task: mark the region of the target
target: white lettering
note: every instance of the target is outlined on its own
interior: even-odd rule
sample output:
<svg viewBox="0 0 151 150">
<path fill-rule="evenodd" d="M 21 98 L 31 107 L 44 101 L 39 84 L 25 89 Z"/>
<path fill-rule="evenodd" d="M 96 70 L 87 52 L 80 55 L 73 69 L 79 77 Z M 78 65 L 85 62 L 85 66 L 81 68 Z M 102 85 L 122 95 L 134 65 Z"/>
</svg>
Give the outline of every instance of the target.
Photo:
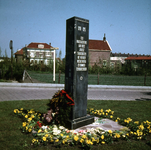
<svg viewBox="0 0 151 150">
<path fill-rule="evenodd" d="M 85 64 L 78 64 L 78 67 L 85 67 Z"/>
<path fill-rule="evenodd" d="M 77 60 L 77 63 L 86 63 L 86 60 Z"/>
<path fill-rule="evenodd" d="M 86 52 L 77 52 L 77 55 L 86 55 Z"/>
<path fill-rule="evenodd" d="M 86 66 L 85 68 L 82 68 L 76 67 L 76 71 L 87 71 L 87 70 Z"/>
</svg>

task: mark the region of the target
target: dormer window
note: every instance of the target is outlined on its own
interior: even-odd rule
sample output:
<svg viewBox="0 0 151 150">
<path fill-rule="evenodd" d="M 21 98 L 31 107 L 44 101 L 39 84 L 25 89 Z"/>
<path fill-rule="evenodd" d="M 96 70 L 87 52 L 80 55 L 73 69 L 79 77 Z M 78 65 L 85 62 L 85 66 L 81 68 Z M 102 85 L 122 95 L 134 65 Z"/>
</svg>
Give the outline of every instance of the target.
<svg viewBox="0 0 151 150">
<path fill-rule="evenodd" d="M 38 44 L 38 48 L 44 48 L 44 45 L 42 44 Z"/>
</svg>

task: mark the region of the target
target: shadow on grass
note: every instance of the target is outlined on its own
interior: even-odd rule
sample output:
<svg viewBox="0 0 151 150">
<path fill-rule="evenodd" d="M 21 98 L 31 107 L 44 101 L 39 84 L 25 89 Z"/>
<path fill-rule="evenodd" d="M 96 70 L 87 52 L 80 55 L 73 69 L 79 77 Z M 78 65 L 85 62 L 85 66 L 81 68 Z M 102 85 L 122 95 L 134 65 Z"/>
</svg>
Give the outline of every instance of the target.
<svg viewBox="0 0 151 150">
<path fill-rule="evenodd" d="M 142 98 L 138 99 L 134 99 L 137 101 L 151 101 L 151 99 L 147 98 Z"/>
</svg>

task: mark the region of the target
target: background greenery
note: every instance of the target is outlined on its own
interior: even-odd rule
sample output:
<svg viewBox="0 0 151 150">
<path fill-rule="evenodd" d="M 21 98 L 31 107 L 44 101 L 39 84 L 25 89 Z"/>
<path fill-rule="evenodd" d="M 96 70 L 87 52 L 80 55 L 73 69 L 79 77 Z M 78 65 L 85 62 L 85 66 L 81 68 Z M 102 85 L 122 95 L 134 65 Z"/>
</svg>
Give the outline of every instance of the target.
<svg viewBox="0 0 151 150">
<path fill-rule="evenodd" d="M 98 78 L 99 80 L 99 85 L 128 85 L 139 86 L 143 86 L 144 84 L 144 76 L 136 76 L 120 75 L 102 74 L 98 76 L 99 75 L 92 74 L 88 74 L 88 84 L 94 85 L 98 84 Z M 53 83 L 53 74 L 49 72 L 40 72 L 32 71 L 28 71 L 28 72 L 33 79 L 36 79 L 41 82 L 48 83 Z M 64 73 L 60 75 L 60 83 L 63 84 L 65 83 L 65 75 Z M 147 76 L 146 79 L 146 84 L 147 86 L 151 86 L 151 76 Z M 60 74 L 56 73 L 56 83 L 58 83 L 59 75 Z"/>
<path fill-rule="evenodd" d="M 27 101 L 12 101 L 0 102 L 0 115 L 1 113 L 0 122 L 0 149 L 3 150 L 22 150 L 26 149 L 43 150 L 50 149 L 54 150 L 59 149 L 52 146 L 53 145 L 42 146 L 35 148 L 30 145 L 33 138 L 34 137 L 30 134 L 26 134 L 21 132 L 20 127 L 22 126 L 22 122 L 20 118 L 18 116 L 14 115 L 13 110 L 17 108 L 32 109 L 39 111 L 46 114 L 48 106 L 46 104 L 50 101 L 48 100 L 29 100 Z M 140 122 L 148 120 L 151 121 L 151 101 L 109 101 L 111 100 L 106 101 L 98 100 L 100 101 L 92 100 L 88 100 L 88 108 L 101 109 L 107 110 L 105 109 L 110 109 L 115 112 L 114 113 L 114 118 L 119 117 L 125 119 L 129 117 L 133 119 L 133 121 L 140 121 Z M 129 140 L 128 142 L 121 140 L 119 142 L 109 145 L 92 146 L 92 150 L 101 150 L 99 149 L 108 150 L 116 150 L 120 149 L 125 150 L 147 150 L 151 149 L 151 147 L 145 143 L 147 142 L 142 140 L 138 141 Z M 82 149 L 78 146 L 73 147 L 69 146 L 64 146 L 59 150 L 67 150 L 65 149 L 77 150 Z M 151 139 L 151 134 L 150 137 Z"/>
<path fill-rule="evenodd" d="M 145 79 L 145 85 L 151 86 L 151 67 L 147 67 L 150 65 L 145 65 L 142 67 L 140 67 L 136 70 L 135 71 L 130 62 L 121 66 L 117 66 L 114 68 L 112 68 L 108 66 L 104 68 L 99 66 L 95 64 L 93 67 L 89 66 L 89 70 L 88 71 L 89 75 L 89 79 L 88 83 L 91 84 L 112 85 L 144 85 L 144 81 Z M 24 69 L 28 70 L 30 73 L 31 77 L 36 79 L 42 82 L 49 83 L 53 82 L 52 81 L 53 63 L 51 60 L 49 66 L 47 66 L 43 64 L 31 64 L 27 61 L 23 61 L 19 63 L 16 63 L 14 59 L 12 64 L 9 59 L 10 58 L 6 57 L 3 62 L 0 62 L 0 79 L 4 79 L 8 80 L 10 79 L 14 80 L 21 81 L 23 74 Z M 56 61 L 56 83 L 58 83 L 59 72 L 61 72 L 61 74 L 60 83 L 64 83 L 65 63 L 65 58 L 61 61 L 60 62 L 57 58 Z M 101 76 L 97 77 L 98 73 Z"/>
</svg>

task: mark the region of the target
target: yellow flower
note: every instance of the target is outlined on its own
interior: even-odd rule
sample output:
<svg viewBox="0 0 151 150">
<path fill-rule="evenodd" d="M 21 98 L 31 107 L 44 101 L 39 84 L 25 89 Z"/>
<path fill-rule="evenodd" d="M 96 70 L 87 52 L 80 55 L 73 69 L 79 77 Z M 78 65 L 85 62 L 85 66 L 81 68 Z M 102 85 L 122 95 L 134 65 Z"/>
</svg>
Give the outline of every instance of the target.
<svg viewBox="0 0 151 150">
<path fill-rule="evenodd" d="M 28 122 L 29 122 L 33 119 L 31 118 L 32 117 L 28 118 Z"/>
<path fill-rule="evenodd" d="M 31 132 L 33 130 L 30 128 L 29 127 L 28 132 Z"/>
<path fill-rule="evenodd" d="M 63 134 L 60 134 L 61 137 L 63 137 Z"/>
<path fill-rule="evenodd" d="M 99 138 L 97 138 L 96 142 L 99 143 Z"/>
<path fill-rule="evenodd" d="M 59 142 L 59 139 L 56 139 L 55 142 Z"/>
<path fill-rule="evenodd" d="M 106 117 L 108 114 L 109 113 L 106 113 Z"/>
<path fill-rule="evenodd" d="M 96 141 L 94 137 L 91 138 L 93 143 L 94 142 Z"/>
<path fill-rule="evenodd" d="M 133 123 L 138 124 L 139 124 L 139 121 L 136 121 Z"/>
<path fill-rule="evenodd" d="M 35 139 L 33 139 L 32 142 L 33 143 L 37 142 L 37 140 Z"/>
<path fill-rule="evenodd" d="M 93 145 L 93 141 L 92 143 L 91 140 L 86 140 L 86 143 L 89 145 Z"/>
<path fill-rule="evenodd" d="M 38 132 L 39 133 L 43 130 L 39 129 Z"/>
<path fill-rule="evenodd" d="M 125 134 L 128 136 L 129 136 L 129 133 Z"/>
<path fill-rule="evenodd" d="M 103 141 L 100 143 L 105 144 L 105 142 Z"/>
<path fill-rule="evenodd" d="M 43 137 L 43 141 L 46 141 L 46 137 Z"/>
<path fill-rule="evenodd" d="M 78 139 L 78 136 L 74 136 L 74 140 L 77 141 L 78 141 L 79 137 Z"/>
<path fill-rule="evenodd" d="M 116 122 L 118 122 L 117 118 L 115 121 Z"/>
<path fill-rule="evenodd" d="M 110 117 L 111 118 L 113 118 L 112 114 Z"/>
<path fill-rule="evenodd" d="M 32 114 L 31 117 L 32 118 L 36 117 Z"/>
<path fill-rule="evenodd" d="M 117 120 L 120 120 L 119 116 L 118 118 L 117 116 Z"/>
<path fill-rule="evenodd" d="M 69 137 L 69 135 L 67 135 L 66 138 L 67 140 Z"/>
<path fill-rule="evenodd" d="M 141 125 L 140 124 L 139 129 L 143 130 L 145 128 L 143 127 L 145 126 Z"/>
<path fill-rule="evenodd" d="M 64 140 L 61 142 L 64 144 L 67 142 Z"/>
<path fill-rule="evenodd" d="M 127 118 L 127 119 L 129 122 L 133 120 L 131 118 Z"/>
<path fill-rule="evenodd" d="M 141 139 L 143 137 L 137 137 L 137 139 Z"/>
<path fill-rule="evenodd" d="M 82 137 L 84 139 L 86 139 L 86 135 L 83 134 Z"/>
<path fill-rule="evenodd" d="M 28 118 L 28 115 L 25 115 L 25 118 Z"/>
<path fill-rule="evenodd" d="M 103 111 L 103 109 L 101 109 L 101 114 Z"/>
<path fill-rule="evenodd" d="M 102 134 L 101 139 L 104 139 L 104 135 L 103 136 Z"/>
<path fill-rule="evenodd" d="M 48 134 L 45 134 L 45 137 L 48 137 Z"/>
<path fill-rule="evenodd" d="M 120 134 L 116 133 L 115 133 L 114 137 L 116 138 L 120 138 Z"/>
<path fill-rule="evenodd" d="M 112 116 L 114 113 L 114 111 L 111 111 Z"/>
<path fill-rule="evenodd" d="M 83 143 L 84 141 L 85 140 L 81 138 L 80 143 Z"/>
<path fill-rule="evenodd" d="M 112 134 L 112 130 L 108 130 L 109 133 Z"/>
<path fill-rule="evenodd" d="M 18 112 L 17 111 L 17 109 L 14 109 L 14 113 Z"/>
<path fill-rule="evenodd" d="M 22 125 L 24 128 L 26 126 L 26 122 L 23 122 Z"/>
<path fill-rule="evenodd" d="M 19 109 L 22 110 L 23 110 L 23 108 Z"/>
<path fill-rule="evenodd" d="M 131 132 L 130 130 L 130 134 L 133 134 L 132 130 Z"/>
</svg>

